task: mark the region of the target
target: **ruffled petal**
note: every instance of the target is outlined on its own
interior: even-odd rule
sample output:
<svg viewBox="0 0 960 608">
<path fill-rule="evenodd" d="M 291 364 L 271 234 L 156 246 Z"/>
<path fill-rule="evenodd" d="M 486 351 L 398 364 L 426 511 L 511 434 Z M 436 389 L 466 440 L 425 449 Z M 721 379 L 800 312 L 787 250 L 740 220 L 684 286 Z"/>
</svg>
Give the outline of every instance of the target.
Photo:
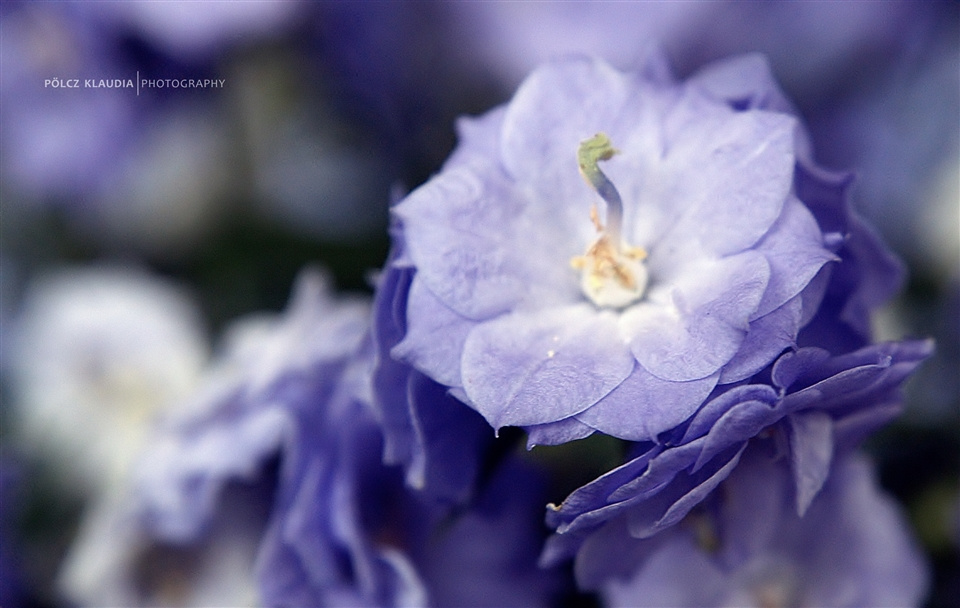
<svg viewBox="0 0 960 608">
<path fill-rule="evenodd" d="M 408 296 L 408 308 L 415 310 L 416 314 L 409 317 L 404 338 L 389 352 L 393 357 L 403 361 L 425 373 L 438 382 L 447 386 L 460 386 L 460 357 L 467 335 L 477 323 L 458 314 L 443 303 L 430 291 L 418 277 L 414 277 Z"/>
<path fill-rule="evenodd" d="M 537 425 L 564 419 L 585 410 L 621 383 L 630 373 L 634 364 L 628 348 L 621 340 L 612 313 L 598 313 L 586 305 L 547 310 L 541 313 L 514 313 L 477 326 L 467 338 L 461 363 L 464 389 L 481 414 L 495 427 Z"/>
<path fill-rule="evenodd" d="M 738 352 L 723 368 L 720 380 L 720 384 L 728 384 L 746 379 L 763 369 L 781 353 L 788 348 L 794 347 L 802 313 L 802 298 L 798 296 L 770 313 L 750 322 L 750 328 Z"/>
<path fill-rule="evenodd" d="M 713 426 L 724 414 L 740 403 L 755 401 L 763 404 L 768 408 L 772 408 L 777 403 L 779 395 L 771 386 L 760 384 L 753 384 L 734 387 L 724 392 L 707 402 L 696 414 L 687 427 L 680 443 L 685 443 L 708 434 Z"/>
<path fill-rule="evenodd" d="M 823 246 L 823 237 L 813 216 L 797 198 L 789 197 L 781 216 L 757 246 L 757 250 L 764 254 L 770 266 L 770 281 L 756 312 L 755 317 L 766 315 L 797 295 L 812 279 L 824 264 L 830 261 L 839 261 L 838 257 Z"/>
<path fill-rule="evenodd" d="M 645 369 L 662 379 L 674 381 L 696 380 L 710 376 L 731 360 L 740 348 L 749 327 L 749 320 L 759 303 L 767 283 L 769 268 L 763 256 L 755 252 L 746 252 L 720 261 L 705 263 L 686 273 L 683 279 L 672 286 L 672 301 L 641 304 L 626 311 L 621 318 L 621 325 L 637 360 Z"/>
<path fill-rule="evenodd" d="M 524 203 L 502 181 L 496 182 L 492 171 L 483 171 L 475 162 L 441 173 L 413 192 L 395 208 L 395 213 L 402 219 L 409 254 L 417 266 L 418 276 L 441 301 L 453 310 L 470 319 L 485 319 L 508 310 L 523 298 L 524 280 L 517 272 L 516 260 L 510 259 L 511 248 L 508 243 L 517 237 L 510 228 L 521 214 Z"/>
<path fill-rule="evenodd" d="M 597 59 L 582 58 L 562 63 L 548 64 L 534 71 L 521 85 L 507 109 L 502 128 L 500 155 L 507 172 L 518 182 L 529 188 L 571 226 L 582 226 L 582 234 L 588 236 L 591 229 L 587 215 L 590 205 L 597 197 L 583 182 L 578 172 L 576 155 L 580 142 L 604 130 L 616 143 L 626 137 L 611 131 L 635 86 L 635 80 Z M 579 200 L 584 201 L 581 207 L 571 203 Z"/>
<path fill-rule="evenodd" d="M 528 435 L 526 447 L 531 449 L 538 445 L 557 445 L 585 438 L 594 433 L 597 430 L 573 417 L 540 425 L 527 426 L 525 429 Z"/>
<path fill-rule="evenodd" d="M 698 71 L 688 79 L 689 86 L 693 87 L 729 104 L 733 108 L 743 111 L 754 109 L 777 111 L 786 114 L 796 114 L 792 104 L 784 95 L 772 74 L 768 60 L 763 54 L 751 53 L 732 57 L 712 63 Z"/>
<path fill-rule="evenodd" d="M 646 501 L 637 503 L 628 513 L 629 531 L 634 538 L 648 538 L 677 523 L 685 516 L 723 481 L 728 477 L 735 468 L 748 443 L 744 443 L 732 448 L 716 459 L 715 467 L 704 468 L 693 474 L 679 476 L 662 491 Z"/>
<path fill-rule="evenodd" d="M 637 365 L 628 378 L 595 405 L 577 415 L 577 419 L 606 434 L 633 441 L 652 441 L 661 433 L 674 427 L 694 413 L 716 384 L 719 373 L 704 378 L 685 382 L 674 382 L 660 379 L 646 371 L 642 366 Z"/>
<path fill-rule="evenodd" d="M 549 525 L 555 527 L 567 526 L 581 515 L 588 512 L 599 504 L 608 504 L 611 494 L 626 483 L 642 475 L 651 460 L 662 452 L 662 447 L 654 446 L 643 453 L 576 490 L 567 497 L 560 506 L 548 505 L 546 520 Z"/>
<path fill-rule="evenodd" d="M 416 439 L 406 478 L 411 487 L 426 491 L 429 495 L 456 502 L 463 502 L 469 498 L 478 475 L 481 464 L 480 456 L 494 439 L 494 432 L 477 413 L 447 394 L 444 388 L 420 374 L 415 373 L 410 376 L 407 395 L 410 409 L 410 415 Z"/>
<path fill-rule="evenodd" d="M 696 252 L 722 256 L 740 252 L 757 243 L 779 217 L 792 185 L 794 166 L 794 133 L 797 124 L 794 118 L 785 115 L 759 111 L 737 113 L 721 106 L 707 104 L 703 99 L 688 95 L 690 107 L 680 106 L 674 111 L 682 115 L 675 118 L 683 127 L 671 140 L 662 167 L 665 190 L 671 200 L 660 203 L 685 210 L 673 226 L 662 234 L 651 250 L 651 266 L 661 262 L 657 258 L 678 256 L 688 260 Z"/>
<path fill-rule="evenodd" d="M 496 157 L 499 153 L 499 135 L 504 115 L 506 110 L 504 106 L 499 106 L 477 117 L 465 116 L 458 118 L 455 123 L 458 140 L 458 145 L 443 165 L 446 170 L 459 164 L 480 158 L 487 158 Z"/>
</svg>

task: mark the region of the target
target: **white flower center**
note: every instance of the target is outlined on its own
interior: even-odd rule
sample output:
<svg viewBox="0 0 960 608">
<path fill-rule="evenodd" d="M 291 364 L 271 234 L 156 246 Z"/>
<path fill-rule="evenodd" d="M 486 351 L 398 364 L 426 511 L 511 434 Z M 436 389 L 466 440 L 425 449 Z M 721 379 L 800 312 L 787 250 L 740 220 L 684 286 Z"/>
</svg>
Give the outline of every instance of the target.
<svg viewBox="0 0 960 608">
<path fill-rule="evenodd" d="M 599 235 L 583 256 L 576 256 L 571 261 L 571 267 L 581 271 L 581 286 L 584 292 L 598 307 L 623 308 L 641 299 L 645 291 L 648 279 L 648 273 L 643 263 L 647 253 L 641 248 L 633 247 L 623 242 L 621 235 L 623 216 L 623 206 L 619 193 L 613 184 L 598 167 L 598 161 L 610 159 L 616 152 L 607 136 L 601 132 L 593 137 L 582 142 L 578 150 L 578 164 L 582 178 L 607 202 L 606 227 L 600 222 L 596 206 L 591 207 L 590 217 Z"/>
</svg>

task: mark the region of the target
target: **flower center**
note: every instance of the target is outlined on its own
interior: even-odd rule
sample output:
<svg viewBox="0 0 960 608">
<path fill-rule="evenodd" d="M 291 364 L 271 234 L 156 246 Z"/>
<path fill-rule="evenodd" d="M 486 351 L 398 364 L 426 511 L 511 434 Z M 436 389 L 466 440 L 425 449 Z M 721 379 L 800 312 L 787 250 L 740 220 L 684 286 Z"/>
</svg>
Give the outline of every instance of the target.
<svg viewBox="0 0 960 608">
<path fill-rule="evenodd" d="M 580 143 L 577 156 L 580 173 L 591 188 L 595 190 L 607 204 L 606 227 L 599 220 L 596 204 L 591 207 L 590 218 L 599 235 L 595 242 L 589 246 L 585 254 L 571 259 L 571 267 L 581 271 L 581 286 L 584 293 L 599 307 L 622 308 L 642 298 L 648 281 L 648 273 L 643 263 L 647 254 L 642 248 L 630 246 L 622 241 L 621 232 L 623 217 L 623 204 L 619 193 L 614 185 L 598 166 L 599 160 L 609 160 L 616 152 L 606 134 L 598 133 L 593 137 Z"/>
</svg>

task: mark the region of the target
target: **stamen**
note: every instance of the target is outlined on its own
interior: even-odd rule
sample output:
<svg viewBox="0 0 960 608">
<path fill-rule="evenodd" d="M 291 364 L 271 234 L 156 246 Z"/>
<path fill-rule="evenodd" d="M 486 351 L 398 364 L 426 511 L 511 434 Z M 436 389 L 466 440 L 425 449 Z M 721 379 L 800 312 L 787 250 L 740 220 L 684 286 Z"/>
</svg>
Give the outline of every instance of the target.
<svg viewBox="0 0 960 608">
<path fill-rule="evenodd" d="M 643 249 L 625 245 L 621 238 L 623 215 L 623 204 L 619 193 L 614 185 L 598 166 L 599 160 L 609 160 L 616 152 L 606 134 L 598 133 L 593 137 L 582 142 L 577 154 L 580 173 L 585 180 L 607 203 L 606 227 L 600 222 L 596 205 L 591 205 L 590 218 L 600 236 L 587 250 L 585 255 L 571 258 L 571 266 L 582 273 L 581 285 L 585 293 L 598 306 L 619 308 L 631 304 L 642 297 L 647 281 L 647 272 L 641 261 L 647 256 Z"/>
</svg>

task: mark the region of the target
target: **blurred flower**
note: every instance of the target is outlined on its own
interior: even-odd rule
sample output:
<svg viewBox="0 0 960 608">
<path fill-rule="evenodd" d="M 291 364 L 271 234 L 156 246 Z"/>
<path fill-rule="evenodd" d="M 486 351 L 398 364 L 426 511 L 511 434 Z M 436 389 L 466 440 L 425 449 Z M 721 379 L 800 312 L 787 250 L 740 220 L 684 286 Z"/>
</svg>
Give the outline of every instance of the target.
<svg viewBox="0 0 960 608">
<path fill-rule="evenodd" d="M 540 519 L 534 515 L 536 505 L 544 499 L 542 484 L 536 473 L 511 460 L 494 473 L 469 509 L 451 511 L 406 487 L 398 470 L 383 467 L 381 435 L 367 409 L 356 402 L 327 422 L 322 437 L 315 436 L 318 425 L 301 420 L 300 435 L 284 458 L 278 506 L 260 556 L 259 578 L 265 602 L 270 605 L 477 606 L 548 606 L 561 586 L 556 569 L 538 569 L 537 558 L 543 539 Z"/>
<path fill-rule="evenodd" d="M 391 352 L 479 411 L 493 427 L 526 426 L 531 444 L 560 443 L 599 431 L 629 440 L 651 440 L 691 416 L 716 387 L 732 386 L 756 373 L 796 342 L 798 330 L 815 315 L 838 250 L 849 247 L 859 260 L 842 267 L 834 281 L 857 294 L 846 299 L 841 319 L 868 333 L 867 309 L 896 286 L 898 267 L 843 207 L 843 180 L 810 167 L 807 141 L 761 59 L 752 55 L 708 67 L 686 83 L 677 85 L 655 59 L 639 74 L 621 74 L 598 60 L 578 60 L 545 66 L 530 76 L 509 105 L 461 125 L 462 142 L 441 173 L 394 207 L 402 229 L 398 236 L 414 274 L 406 300 L 406 335 Z M 575 173 L 575 156 L 601 140 L 580 143 L 602 130 L 620 147 L 618 155 L 602 149 L 591 160 L 580 158 L 581 171 L 606 203 L 606 225 L 588 210 L 597 198 Z M 831 204 L 820 226 L 809 208 Z M 597 155 L 609 165 L 610 179 L 596 165 Z M 865 277 L 857 275 L 860 267 L 877 269 Z M 379 301 L 389 306 L 395 295 L 388 294 Z"/>
<path fill-rule="evenodd" d="M 193 301 L 182 289 L 157 277 L 129 268 L 105 266 L 55 271 L 29 282 L 18 316 L 13 319 L 14 332 L 8 352 L 15 438 L 28 453 L 53 459 L 68 481 L 83 492 L 98 493 L 124 478 L 139 449 L 154 416 L 192 389 L 207 356 L 206 336 Z"/>
<path fill-rule="evenodd" d="M 341 389 L 341 376 L 349 359 L 359 350 L 367 330 L 367 305 L 361 301 L 336 301 L 331 298 L 325 276 L 315 271 L 304 271 L 298 279 L 288 310 L 279 318 L 254 317 L 236 323 L 228 330 L 226 348 L 197 390 L 169 416 L 140 459 L 134 480 L 145 523 L 162 539 L 194 540 L 211 517 L 218 493 L 232 479 L 255 480 L 264 465 L 279 452 L 298 426 L 294 423 L 298 410 L 325 412 L 332 395 Z"/>
<path fill-rule="evenodd" d="M 10 443 L 22 452 L 51 465 L 59 483 L 81 496 L 85 505 L 79 532 L 60 569 L 61 586 L 72 599 L 86 598 L 93 603 L 128 603 L 128 595 L 86 595 L 89 586 L 105 584 L 98 578 L 115 566 L 103 552 L 91 552 L 90 548 L 121 541 L 124 532 L 107 527 L 122 504 L 130 470 L 156 416 L 192 389 L 207 356 L 206 338 L 193 302 L 181 288 L 144 272 L 130 268 L 103 266 L 63 270 L 40 277 L 28 283 L 19 315 L 14 318 L 14 336 L 8 352 L 14 428 Z"/>
<path fill-rule="evenodd" d="M 926 565 L 895 503 L 877 488 L 870 462 L 854 455 L 837 462 L 830 480 L 802 518 L 794 512 L 790 476 L 784 465 L 758 450 L 751 450 L 706 508 L 690 514 L 681 525 L 656 538 L 644 541 L 629 541 L 626 534 L 592 545 L 590 571 L 598 570 L 605 564 L 628 574 L 601 586 L 608 606 L 917 606 L 924 598 L 927 585 Z"/>
<path fill-rule="evenodd" d="M 229 484 L 262 478 L 279 456 L 279 468 L 274 507 L 256 562 L 261 600 L 268 605 L 532 605 L 548 603 L 547 594 L 558 588 L 553 574 L 536 567 L 543 534 L 536 507 L 543 499 L 535 475 L 510 468 L 495 475 L 478 507 L 466 513 L 455 513 L 406 489 L 399 471 L 382 466 L 382 434 L 368 408 L 371 358 L 368 351 L 366 306 L 332 301 L 316 275 L 305 274 L 284 318 L 272 323 L 244 323 L 233 330 L 234 340 L 207 384 L 150 444 L 136 472 L 133 510 L 145 536 L 186 546 L 202 540 L 211 521 L 228 505 L 222 493 Z M 488 542 L 509 533 L 514 543 Z"/>
<path fill-rule="evenodd" d="M 256 604 L 259 594 L 250 575 L 272 503 L 276 482 L 270 466 L 284 442 L 292 410 L 321 406 L 337 383 L 346 360 L 359 346 L 366 330 L 367 307 L 361 302 L 334 302 L 328 294 L 324 275 L 306 271 L 300 278 L 288 312 L 281 318 L 253 317 L 238 323 L 229 330 L 227 348 L 198 384 L 164 415 L 161 426 L 139 440 L 141 450 L 125 485 L 87 521 L 66 562 L 62 583 L 70 599 L 89 605 L 209 605 L 213 603 Z"/>
<path fill-rule="evenodd" d="M 872 54 L 880 55 L 904 39 L 916 34 L 915 23 L 930 14 L 932 10 L 902 0 L 886 2 L 880 7 L 862 3 L 802 3 L 676 2 L 657 0 L 644 2 L 598 3 L 584 1 L 529 3 L 501 2 L 459 3 L 450 8 L 451 36 L 486 71 L 495 75 L 508 87 L 513 87 L 530 71 L 543 62 L 577 53 L 603 56 L 619 69 L 635 68 L 646 46 L 653 42 L 661 44 L 682 72 L 727 55 L 751 51 L 765 53 L 790 91 L 821 89 Z M 497 44 L 490 44 L 491 36 L 496 36 Z"/>
<path fill-rule="evenodd" d="M 138 518 L 134 489 L 127 485 L 95 505 L 85 516 L 80 529 L 63 563 L 58 582 L 63 596 L 70 602 L 85 606 L 136 606 L 201 607 L 214 605 L 259 606 L 259 595 L 251 575 L 267 516 L 272 505 L 271 483 L 270 479 L 257 483 L 233 482 L 222 489 L 206 520 L 202 535 L 189 541 L 160 538 L 149 533 Z"/>
<path fill-rule="evenodd" d="M 171 55 L 183 60 L 194 60 L 214 57 L 231 46 L 243 46 L 262 38 L 275 37 L 290 29 L 295 17 L 304 10 L 300 3 L 265 0 L 247 0 L 234 6 L 232 3 L 168 0 L 163 2 L 109 3 L 88 9 L 106 19 L 115 21 L 117 26 L 131 29 Z"/>
</svg>

